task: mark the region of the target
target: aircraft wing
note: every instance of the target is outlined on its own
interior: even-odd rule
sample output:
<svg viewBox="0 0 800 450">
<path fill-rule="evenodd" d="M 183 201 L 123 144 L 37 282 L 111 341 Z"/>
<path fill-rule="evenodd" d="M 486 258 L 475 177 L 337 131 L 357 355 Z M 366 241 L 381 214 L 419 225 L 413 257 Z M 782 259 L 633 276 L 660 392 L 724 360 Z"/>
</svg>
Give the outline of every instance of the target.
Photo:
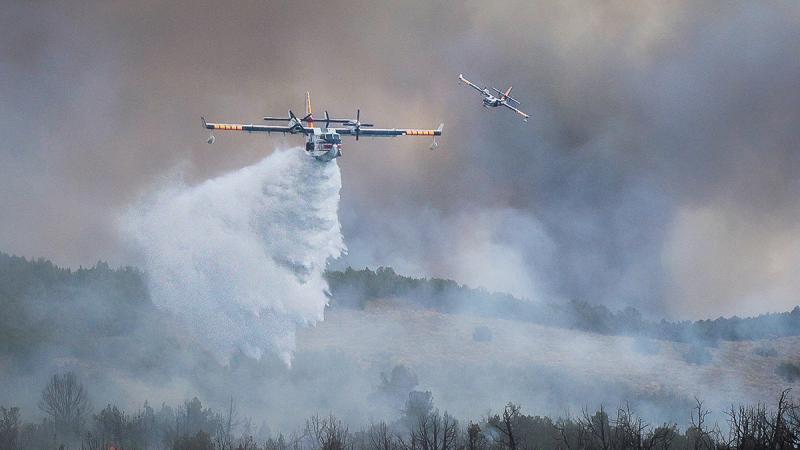
<svg viewBox="0 0 800 450">
<path fill-rule="evenodd" d="M 362 137 L 385 137 L 408 136 L 442 136 L 443 124 L 441 124 L 438 129 L 432 130 L 395 128 L 393 129 L 367 128 L 361 128 L 358 134 Z M 341 135 L 348 135 L 355 136 L 355 130 L 352 128 L 336 128 L 335 131 Z"/>
<path fill-rule="evenodd" d="M 314 129 L 300 125 L 290 126 L 274 126 L 264 125 L 244 124 L 216 123 L 206 122 L 203 117 L 203 127 L 210 130 L 233 131 L 258 132 L 268 133 L 277 132 L 275 133 L 294 134 L 312 134 Z"/>
<path fill-rule="evenodd" d="M 482 93 L 483 95 L 484 91 L 484 90 L 463 77 L 463 73 L 459 75 L 459 80 L 463 82 L 474 89 Z"/>
<path fill-rule="evenodd" d="M 507 103 L 502 103 L 502 105 L 512 110 L 518 114 L 522 116 L 524 121 L 527 122 L 529 115 L 518 109 L 516 107 L 512 106 Z"/>
</svg>

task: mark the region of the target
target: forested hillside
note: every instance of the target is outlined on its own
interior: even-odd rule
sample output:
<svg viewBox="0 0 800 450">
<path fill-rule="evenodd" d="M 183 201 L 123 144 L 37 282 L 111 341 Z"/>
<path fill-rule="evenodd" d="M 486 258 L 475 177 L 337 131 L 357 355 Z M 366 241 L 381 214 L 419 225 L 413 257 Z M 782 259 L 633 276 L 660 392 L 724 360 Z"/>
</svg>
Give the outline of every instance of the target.
<svg viewBox="0 0 800 450">
<path fill-rule="evenodd" d="M 44 259 L 32 260 L 0 253 L 0 331 L 0 357 L 11 359 L 13 369 L 25 370 L 19 363 L 46 355 L 50 358 L 67 356 L 88 360 L 100 360 L 112 366 L 134 371 L 155 369 L 168 350 L 178 348 L 172 322 L 169 317 L 156 309 L 150 299 L 142 272 L 130 267 L 112 269 L 105 263 L 99 262 L 92 268 L 67 269 L 58 267 Z M 149 343 L 160 342 L 158 346 Z"/>
<path fill-rule="evenodd" d="M 149 297 L 143 273 L 132 267 L 113 269 L 101 261 L 91 268 L 67 269 L 58 267 L 44 259 L 32 260 L 0 253 L 0 353 L 19 359 L 35 353 L 51 341 L 71 354 L 118 357 L 119 351 L 96 351 L 111 341 L 127 355 L 119 363 L 132 367 L 151 367 L 169 345 L 152 348 L 140 345 L 130 339 L 144 333 L 162 343 L 177 341 L 176 328 L 169 316 L 157 311 Z M 582 299 L 563 303 L 535 303 L 504 294 L 463 286 L 452 280 L 411 278 L 396 274 L 391 268 L 328 271 L 332 308 L 349 308 L 362 309 L 375 300 L 391 299 L 399 306 L 429 309 L 450 314 L 470 314 L 523 321 L 605 334 L 640 334 L 654 338 L 679 341 L 746 340 L 800 335 L 800 307 L 789 312 L 763 315 L 753 318 L 722 318 L 692 322 L 649 321 L 632 307 L 618 312 Z"/>
<path fill-rule="evenodd" d="M 800 306 L 789 312 L 766 314 L 751 318 L 720 318 L 709 320 L 673 322 L 647 320 L 633 306 L 620 311 L 613 311 L 602 305 L 592 303 L 589 299 L 573 300 L 563 303 L 537 303 L 517 298 L 507 294 L 472 288 L 444 279 L 417 279 L 396 274 L 392 269 L 382 267 L 375 270 L 366 269 L 360 270 L 348 269 L 327 274 L 333 305 L 360 309 L 377 300 L 394 299 L 403 304 L 454 314 L 462 313 L 525 321 L 540 324 L 614 335 L 639 334 L 653 338 L 677 341 L 751 340 L 800 335 Z"/>
</svg>

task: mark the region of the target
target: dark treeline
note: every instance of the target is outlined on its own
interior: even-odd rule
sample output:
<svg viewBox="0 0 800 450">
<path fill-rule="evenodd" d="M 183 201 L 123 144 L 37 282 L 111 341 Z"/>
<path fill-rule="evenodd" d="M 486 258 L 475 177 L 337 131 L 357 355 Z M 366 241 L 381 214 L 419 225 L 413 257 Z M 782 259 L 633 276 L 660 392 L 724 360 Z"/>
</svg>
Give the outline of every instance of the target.
<svg viewBox="0 0 800 450">
<path fill-rule="evenodd" d="M 362 309 L 375 300 L 399 299 L 414 307 L 437 310 L 446 313 L 465 313 L 497 318 L 528 321 L 534 323 L 605 334 L 622 334 L 639 335 L 673 341 L 712 342 L 716 340 L 754 340 L 800 335 L 800 306 L 789 312 L 765 314 L 751 318 L 732 317 L 709 320 L 673 322 L 648 320 L 632 306 L 615 312 L 602 305 L 576 300 L 563 303 L 536 303 L 517 298 L 508 294 L 490 292 L 484 289 L 469 288 L 454 281 L 436 278 L 420 279 L 398 275 L 390 268 L 381 267 L 373 271 L 368 268 L 360 270 L 329 271 L 327 275 L 334 306 Z"/>
<path fill-rule="evenodd" d="M 35 354 L 55 342 L 73 356 L 92 358 L 119 358 L 119 366 L 132 368 L 155 367 L 167 348 L 178 347 L 172 319 L 153 305 L 148 293 L 144 273 L 134 268 L 112 269 L 102 261 L 93 267 L 74 270 L 60 268 L 45 259 L 31 260 L 0 253 L 0 335 L 0 356 L 19 360 Z M 466 287 L 451 280 L 410 278 L 399 275 L 389 268 L 331 271 L 327 273 L 331 294 L 331 306 L 361 309 L 374 300 L 392 298 L 409 306 L 445 312 L 518 320 L 604 334 L 628 334 L 675 341 L 710 342 L 717 340 L 750 340 L 800 335 L 800 307 L 784 313 L 766 314 L 751 318 L 722 318 L 692 322 L 653 321 L 646 319 L 634 307 L 615 312 L 604 306 L 576 300 L 564 303 L 534 303 L 505 294 Z M 114 352 L 104 351 L 101 347 L 110 342 L 114 343 Z M 144 342 L 159 342 L 157 346 L 140 345 Z M 147 340 L 137 339 L 137 335 L 148 336 Z"/>
<path fill-rule="evenodd" d="M 135 268 L 112 269 L 105 263 L 99 262 L 93 267 L 74 270 L 60 268 L 45 259 L 32 260 L 0 253 L 0 354 L 0 360 L 10 358 L 16 369 L 22 361 L 45 354 L 56 356 L 61 353 L 88 360 L 100 359 L 118 366 L 132 369 L 155 367 L 164 356 L 165 348 L 177 347 L 176 338 L 171 333 L 170 317 L 155 307 L 150 298 L 143 273 Z M 147 345 L 156 341 L 160 345 Z"/>
<path fill-rule="evenodd" d="M 305 422 L 305 426 L 289 434 L 271 433 L 266 424 L 254 428 L 252 419 L 241 415 L 233 398 L 224 409 L 217 410 L 204 406 L 199 399 L 193 398 L 178 406 L 162 405 L 153 408 L 146 400 L 138 410 L 129 412 L 110 404 L 93 412 L 87 390 L 75 374 L 54 374 L 42 391 L 39 405 L 41 420 L 24 422 L 19 408 L 0 406 L 0 450 L 76 449 L 89 450 L 112 449 L 235 450 L 469 450 L 595 449 L 790 449 L 800 447 L 800 404 L 789 397 L 789 391 L 784 391 L 773 405 L 737 406 L 721 413 L 722 423 L 710 421 L 711 413 L 698 399 L 684 426 L 673 423 L 651 424 L 625 404 L 613 410 L 602 407 L 591 412 L 586 408 L 578 416 L 555 418 L 525 414 L 519 405 L 508 403 L 502 411 L 463 421 L 437 409 L 429 391 L 410 391 L 396 418 L 353 429 L 332 414 L 310 416 Z"/>
</svg>

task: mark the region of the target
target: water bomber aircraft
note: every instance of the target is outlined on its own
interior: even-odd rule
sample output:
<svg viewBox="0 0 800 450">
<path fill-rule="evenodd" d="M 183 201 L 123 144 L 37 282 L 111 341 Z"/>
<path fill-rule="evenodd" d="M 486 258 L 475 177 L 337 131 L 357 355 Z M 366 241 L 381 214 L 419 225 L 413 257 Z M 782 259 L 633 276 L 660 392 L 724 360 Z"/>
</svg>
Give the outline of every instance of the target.
<svg viewBox="0 0 800 450">
<path fill-rule="evenodd" d="M 505 92 L 493 87 L 492 89 L 496 92 L 498 96 L 493 95 L 487 87 L 481 88 L 468 80 L 461 73 L 459 76 L 459 80 L 481 93 L 483 96 L 483 106 L 486 108 L 504 106 L 512 110 L 523 117 L 523 121 L 528 122 L 529 115 L 508 103 L 513 101 L 518 107 L 521 103 L 509 95 L 513 87 L 510 86 Z"/>
<path fill-rule="evenodd" d="M 374 128 L 373 124 L 360 122 L 360 109 L 357 109 L 356 119 L 334 119 L 325 110 L 324 127 L 315 127 L 311 106 L 310 93 L 306 92 L 306 114 L 303 118 L 299 118 L 289 109 L 287 118 L 273 117 L 267 116 L 262 119 L 266 121 L 286 121 L 289 125 L 283 126 L 223 123 L 211 123 L 202 118 L 204 129 L 227 131 L 238 131 L 263 133 L 302 134 L 306 139 L 305 151 L 319 161 L 329 161 L 342 156 L 342 143 L 341 136 L 355 136 L 357 141 L 361 137 L 430 136 L 434 139 L 430 149 L 438 147 L 437 137 L 442 135 L 443 123 L 436 130 L 396 128 L 388 129 Z M 209 145 L 214 143 L 215 139 L 213 133 L 208 140 Z M 331 124 L 343 125 L 340 127 L 331 127 Z"/>
</svg>

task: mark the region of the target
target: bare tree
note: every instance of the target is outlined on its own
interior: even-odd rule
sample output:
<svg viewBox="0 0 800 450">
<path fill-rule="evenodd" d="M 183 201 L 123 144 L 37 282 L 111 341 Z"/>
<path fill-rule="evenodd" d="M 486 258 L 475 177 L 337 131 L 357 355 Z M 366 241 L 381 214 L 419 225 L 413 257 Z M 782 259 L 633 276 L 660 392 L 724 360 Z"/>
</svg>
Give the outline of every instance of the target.
<svg viewBox="0 0 800 450">
<path fill-rule="evenodd" d="M 318 450 L 343 450 L 350 449 L 352 445 L 348 428 L 338 419 L 332 415 L 326 418 L 322 418 L 318 415 L 315 415 L 306 421 L 306 435 L 312 439 Z"/>
<path fill-rule="evenodd" d="M 235 450 L 258 450 L 258 446 L 253 437 L 249 435 L 246 435 L 236 440 Z M 215 450 L 219 450 L 218 448 Z"/>
<path fill-rule="evenodd" d="M 603 406 L 601 404 L 599 411 L 592 415 L 591 416 L 586 408 L 583 409 L 583 419 L 579 420 L 579 424 L 588 431 L 591 436 L 598 442 L 603 450 L 611 449 L 611 434 L 610 425 L 607 414 L 604 410 Z"/>
<path fill-rule="evenodd" d="M 710 410 L 705 409 L 701 400 L 695 397 L 696 404 L 691 416 L 691 425 L 686 433 L 692 444 L 694 450 L 707 449 L 713 449 L 715 446 L 714 441 L 714 437 L 717 433 L 716 427 L 710 430 L 705 424 L 707 416 L 710 414 Z"/>
<path fill-rule="evenodd" d="M 438 450 L 438 445 L 439 435 L 441 431 L 441 418 L 437 411 L 430 413 L 417 416 L 417 422 L 411 433 L 412 444 L 419 445 L 420 450 Z"/>
<path fill-rule="evenodd" d="M 655 449 L 666 450 L 672 448 L 672 442 L 679 434 L 679 432 L 676 424 L 667 424 L 665 423 L 651 431 L 644 447 L 647 449 Z"/>
<path fill-rule="evenodd" d="M 367 431 L 368 445 L 371 450 L 396 450 L 397 445 L 392 434 L 389 429 L 388 425 L 384 422 L 379 422 L 381 423 L 371 425 Z"/>
<path fill-rule="evenodd" d="M 572 420 L 568 418 L 560 418 L 554 423 L 554 427 L 558 433 L 558 441 L 563 443 L 564 446 L 569 450 L 573 448 L 570 441 L 570 434 L 569 430 L 572 424 Z"/>
<path fill-rule="evenodd" d="M 626 403 L 625 407 L 618 409 L 616 418 L 613 422 L 613 446 L 616 448 L 624 448 L 637 449 L 652 448 L 651 446 L 645 447 L 645 436 L 648 429 L 649 425 L 631 411 L 630 405 Z"/>
<path fill-rule="evenodd" d="M 773 448 L 790 448 L 796 439 L 787 421 L 788 410 L 790 410 L 792 406 L 788 396 L 791 389 L 785 389 L 780 394 L 776 411 L 774 417 L 768 422 L 771 423 L 769 437 L 770 435 L 769 445 Z"/>
<path fill-rule="evenodd" d="M 72 433 L 79 436 L 89 412 L 88 394 L 73 372 L 69 372 L 65 374 L 57 374 L 53 375 L 43 390 L 39 407 L 52 421 L 57 433 Z"/>
<path fill-rule="evenodd" d="M 450 416 L 448 412 L 445 411 L 442 418 L 442 437 L 440 450 L 454 450 L 459 447 L 458 442 L 458 422 L 454 417 Z"/>
<path fill-rule="evenodd" d="M 614 448 L 644 450 L 651 450 L 659 448 L 667 449 L 676 434 L 677 426 L 665 424 L 653 430 L 649 424 L 645 422 L 642 418 L 634 414 L 627 402 L 625 408 L 618 408 L 617 417 L 613 422 L 611 447 Z"/>
<path fill-rule="evenodd" d="M 514 424 L 518 418 L 521 409 L 519 405 L 509 402 L 505 407 L 502 416 L 497 415 L 490 417 L 488 421 L 489 425 L 496 429 L 503 437 L 505 445 L 511 450 L 517 450 L 517 445 L 515 435 Z"/>
<path fill-rule="evenodd" d="M 418 445 L 420 450 L 452 450 L 456 448 L 458 436 L 458 424 L 456 420 L 446 412 L 440 416 L 439 410 L 427 414 L 418 416 L 416 425 L 411 432 L 411 448 L 417 448 Z"/>
<path fill-rule="evenodd" d="M 789 389 L 783 391 L 779 396 L 776 411 L 768 412 L 766 405 L 760 403 L 754 406 L 745 406 L 733 407 L 727 412 L 729 427 L 729 437 L 726 445 L 732 448 L 769 448 L 773 449 L 796 448 L 800 442 L 800 437 L 796 419 L 798 405 L 788 399 Z"/>
<path fill-rule="evenodd" d="M 234 401 L 233 397 L 231 397 L 225 417 L 220 420 L 218 429 L 214 440 L 215 446 L 217 450 L 233 450 L 235 438 L 234 437 L 234 431 L 240 424 L 237 405 Z"/>
</svg>

